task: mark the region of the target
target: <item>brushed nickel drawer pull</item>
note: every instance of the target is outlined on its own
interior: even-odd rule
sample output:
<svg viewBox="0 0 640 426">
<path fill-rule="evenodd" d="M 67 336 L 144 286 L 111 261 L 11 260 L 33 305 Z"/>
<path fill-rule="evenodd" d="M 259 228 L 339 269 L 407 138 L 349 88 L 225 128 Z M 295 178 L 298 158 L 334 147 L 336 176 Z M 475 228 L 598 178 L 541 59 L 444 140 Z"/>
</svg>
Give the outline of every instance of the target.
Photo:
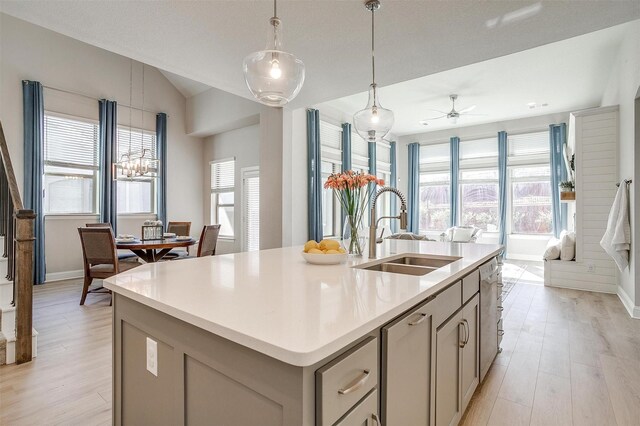
<svg viewBox="0 0 640 426">
<path fill-rule="evenodd" d="M 460 334 L 460 327 L 461 325 L 464 332 L 464 336 L 463 339 L 459 341 L 459 346 L 460 348 L 464 348 L 465 344 L 466 334 L 466 329 L 464 324 L 464 320 L 461 320 L 458 325 L 458 334 Z"/>
<path fill-rule="evenodd" d="M 361 387 L 368 379 L 370 375 L 370 370 L 365 369 L 361 375 L 348 385 L 347 389 L 338 389 L 338 393 L 342 395 L 346 395 L 353 392 Z"/>
<path fill-rule="evenodd" d="M 470 337 L 470 331 L 469 324 L 467 320 L 468 319 L 463 319 L 464 324 L 465 328 L 465 335 L 466 337 L 464 342 L 464 346 L 466 346 L 468 344 Z"/>
<path fill-rule="evenodd" d="M 418 320 L 414 321 L 408 323 L 409 326 L 413 326 L 417 325 L 421 323 L 427 318 L 427 314 L 423 313 L 420 313 L 421 317 Z"/>
<path fill-rule="evenodd" d="M 372 413 L 371 417 L 374 422 L 375 422 L 375 426 L 381 426 L 381 423 L 379 418 L 377 414 L 376 413 Z"/>
<path fill-rule="evenodd" d="M 500 312 L 504 311 L 504 307 L 502 306 L 498 306 L 497 308 L 498 312 Z"/>
<path fill-rule="evenodd" d="M 498 335 L 500 336 L 504 336 L 505 332 L 504 330 L 499 329 L 498 331 Z"/>
</svg>

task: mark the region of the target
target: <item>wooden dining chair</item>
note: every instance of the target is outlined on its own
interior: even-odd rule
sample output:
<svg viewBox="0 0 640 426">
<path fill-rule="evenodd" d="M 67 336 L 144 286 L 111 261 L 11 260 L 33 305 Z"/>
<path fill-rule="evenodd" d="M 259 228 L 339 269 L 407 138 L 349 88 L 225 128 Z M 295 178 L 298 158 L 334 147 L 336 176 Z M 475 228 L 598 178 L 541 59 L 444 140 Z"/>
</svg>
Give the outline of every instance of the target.
<svg viewBox="0 0 640 426">
<path fill-rule="evenodd" d="M 167 225 L 167 233 L 173 233 L 177 236 L 189 236 L 190 234 L 191 222 L 170 221 Z M 189 256 L 189 247 L 185 248 L 177 248 L 173 249 L 163 257 L 167 260 L 176 259 L 174 258 Z"/>
<path fill-rule="evenodd" d="M 91 292 L 98 293 L 111 293 L 103 287 L 89 291 L 89 287 L 92 283 L 93 279 L 105 279 L 124 271 L 134 268 L 141 264 L 130 262 L 119 262 L 113 233 L 111 227 L 87 227 L 83 228 L 78 228 L 82 246 L 84 265 L 84 281 L 80 305 L 84 305 L 87 294 Z"/>
<path fill-rule="evenodd" d="M 214 225 L 208 225 L 204 226 L 201 234 L 197 253 L 197 257 L 211 256 L 215 255 L 216 247 L 221 225 L 218 224 Z"/>
<path fill-rule="evenodd" d="M 132 262 L 137 262 L 137 257 L 134 253 L 127 251 L 118 251 L 118 259 L 121 261 Z M 110 223 L 99 222 L 97 223 L 86 223 L 84 227 L 91 228 L 112 228 Z"/>
<path fill-rule="evenodd" d="M 190 234 L 191 222 L 187 222 L 169 221 L 167 227 L 167 232 L 176 234 L 178 236 L 189 236 Z"/>
<path fill-rule="evenodd" d="M 102 228 L 103 227 L 111 227 L 111 224 L 109 223 L 97 222 L 99 223 L 87 223 L 86 222 L 85 227 L 93 228 L 98 227 Z"/>
</svg>

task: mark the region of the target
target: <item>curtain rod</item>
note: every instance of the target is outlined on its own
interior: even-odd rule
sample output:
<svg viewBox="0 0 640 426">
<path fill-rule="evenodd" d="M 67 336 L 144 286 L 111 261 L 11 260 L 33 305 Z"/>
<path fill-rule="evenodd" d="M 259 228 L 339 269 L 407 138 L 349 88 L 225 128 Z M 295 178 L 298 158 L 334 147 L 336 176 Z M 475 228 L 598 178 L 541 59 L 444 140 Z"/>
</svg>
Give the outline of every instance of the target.
<svg viewBox="0 0 640 426">
<path fill-rule="evenodd" d="M 100 98 L 82 93 L 64 89 L 57 88 L 45 85 L 42 86 L 45 88 L 51 90 L 60 92 L 74 95 L 79 96 L 98 101 L 100 100 Z M 159 114 L 160 112 L 144 109 L 124 104 L 118 103 L 118 105 L 126 108 L 155 114 Z"/>
</svg>

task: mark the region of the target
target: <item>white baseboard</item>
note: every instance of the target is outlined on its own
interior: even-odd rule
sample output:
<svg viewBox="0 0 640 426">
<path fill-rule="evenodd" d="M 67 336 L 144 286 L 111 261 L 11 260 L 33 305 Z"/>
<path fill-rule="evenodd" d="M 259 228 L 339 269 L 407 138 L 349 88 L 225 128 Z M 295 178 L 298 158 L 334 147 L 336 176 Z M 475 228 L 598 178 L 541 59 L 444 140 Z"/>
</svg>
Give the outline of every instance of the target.
<svg viewBox="0 0 640 426">
<path fill-rule="evenodd" d="M 617 294 L 622 303 L 632 318 L 640 319 L 640 306 L 635 306 L 632 300 L 626 292 L 622 287 L 618 286 L 617 290 Z"/>
<path fill-rule="evenodd" d="M 601 293 L 616 294 L 616 287 L 609 284 L 594 283 L 585 281 L 581 282 L 579 286 L 565 285 L 559 285 L 556 283 L 550 284 L 545 279 L 545 286 L 551 287 L 571 289 L 578 290 L 596 292 Z"/>
<path fill-rule="evenodd" d="M 81 278 L 85 275 L 83 270 L 75 270 L 73 271 L 67 271 L 52 273 L 47 273 L 45 278 L 45 282 L 52 282 L 71 279 Z"/>
</svg>

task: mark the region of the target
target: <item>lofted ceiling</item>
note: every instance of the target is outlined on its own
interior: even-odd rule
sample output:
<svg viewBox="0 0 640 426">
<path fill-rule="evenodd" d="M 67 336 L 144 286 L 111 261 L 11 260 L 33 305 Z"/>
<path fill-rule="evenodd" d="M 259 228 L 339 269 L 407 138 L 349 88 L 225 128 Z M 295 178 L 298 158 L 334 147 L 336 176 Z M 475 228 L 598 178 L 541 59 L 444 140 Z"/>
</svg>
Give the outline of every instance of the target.
<svg viewBox="0 0 640 426">
<path fill-rule="evenodd" d="M 211 87 L 203 83 L 198 82 L 160 69 L 159 70 L 170 82 L 185 98 L 189 98 L 210 89 Z"/>
<path fill-rule="evenodd" d="M 0 11 L 35 24 L 193 80 L 245 97 L 249 97 L 241 71 L 242 57 L 265 46 L 269 18 L 272 13 L 272 2 L 241 0 L 230 1 L 58 0 L 0 0 Z M 430 1 L 382 0 L 383 8 L 376 14 L 378 83 L 384 86 L 506 55 L 612 26 L 640 17 L 640 2 L 636 0 L 574 1 L 464 0 Z M 307 78 L 303 89 L 290 107 L 302 107 L 360 92 L 366 89 L 370 81 L 370 15 L 365 11 L 362 0 L 281 0 L 277 7 L 283 23 L 285 49 L 298 55 L 307 65 Z"/>
<path fill-rule="evenodd" d="M 632 25 L 640 25 L 639 20 L 506 56 L 387 86 L 381 89 L 380 98 L 383 106 L 393 110 L 395 115 L 393 135 L 405 135 L 553 113 L 582 109 L 599 105 L 612 71 L 611 66 L 615 61 L 623 38 Z M 320 111 L 331 111 L 333 115 L 347 119 L 366 104 L 368 94 L 364 92 L 317 105 Z M 452 108 L 448 94 L 457 94 L 456 109 L 460 110 L 472 105 L 476 106 L 471 115 L 461 116 L 455 125 L 447 119 L 429 120 L 427 126 L 420 124 L 421 119 L 443 115 L 432 110 L 448 111 Z"/>
</svg>

